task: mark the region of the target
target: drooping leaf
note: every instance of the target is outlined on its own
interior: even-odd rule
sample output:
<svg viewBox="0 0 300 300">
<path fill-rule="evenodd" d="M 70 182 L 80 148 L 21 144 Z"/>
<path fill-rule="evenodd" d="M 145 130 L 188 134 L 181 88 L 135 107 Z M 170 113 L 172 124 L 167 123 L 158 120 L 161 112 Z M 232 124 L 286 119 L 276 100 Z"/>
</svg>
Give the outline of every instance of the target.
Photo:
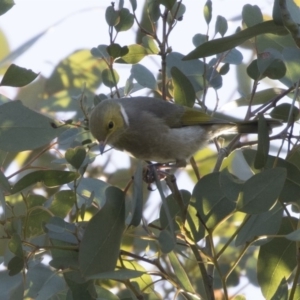
<svg viewBox="0 0 300 300">
<path fill-rule="evenodd" d="M 173 251 L 167 254 L 170 260 L 172 266 L 180 285 L 183 290 L 190 293 L 195 294 L 195 291 L 193 286 L 191 283 L 187 273 L 185 269 L 182 265 L 175 252 Z"/>
<path fill-rule="evenodd" d="M 90 276 L 104 272 L 113 271 L 115 267 L 119 254 L 121 240 L 123 232 L 125 228 L 125 204 L 124 193 L 120 190 L 114 187 L 110 187 L 106 189 L 106 203 L 94 217 L 89 222 L 85 230 L 82 241 L 81 240 L 79 251 L 79 264 L 81 273 L 85 276 Z"/>
<path fill-rule="evenodd" d="M 218 15 L 217 18 L 215 26 L 215 34 L 220 33 L 221 36 L 223 37 L 227 31 L 228 27 L 227 20 L 222 16 Z"/>
<path fill-rule="evenodd" d="M 113 5 L 109 6 L 108 6 L 105 13 L 105 17 L 106 21 L 109 26 L 116 26 L 120 21 L 120 19 L 119 12 L 115 10 Z"/>
<path fill-rule="evenodd" d="M 139 162 L 137 166 L 136 171 L 134 175 L 133 188 L 132 204 L 131 219 L 129 225 L 135 226 L 139 225 L 142 219 L 143 209 L 143 166 L 141 162 Z"/>
<path fill-rule="evenodd" d="M 278 34 L 288 34 L 287 30 L 283 26 L 277 25 L 272 21 L 267 21 L 255 25 L 232 35 L 222 38 L 209 41 L 199 46 L 184 57 L 183 60 L 190 60 L 210 56 L 219 53 L 224 52 L 233 48 L 258 35 L 267 33 Z"/>
<path fill-rule="evenodd" d="M 184 73 L 174 66 L 171 70 L 172 79 L 173 85 L 173 94 L 176 105 L 177 104 L 183 105 L 189 107 L 193 107 L 193 106 L 195 102 L 195 92 L 192 84 Z"/>
<path fill-rule="evenodd" d="M 212 16 L 212 2 L 211 0 L 207 0 L 203 9 L 203 12 L 206 23 L 209 24 L 211 20 Z"/>
</svg>

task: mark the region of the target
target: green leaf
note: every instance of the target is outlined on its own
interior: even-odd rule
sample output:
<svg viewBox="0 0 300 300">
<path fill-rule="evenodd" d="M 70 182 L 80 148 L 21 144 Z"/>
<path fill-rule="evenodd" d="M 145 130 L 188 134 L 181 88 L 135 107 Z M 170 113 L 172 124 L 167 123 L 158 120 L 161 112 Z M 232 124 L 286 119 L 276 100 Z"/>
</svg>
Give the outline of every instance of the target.
<svg viewBox="0 0 300 300">
<path fill-rule="evenodd" d="M 158 54 L 160 51 L 158 46 L 156 42 L 153 37 L 146 35 L 142 37 L 142 46 L 146 49 L 148 54 Z"/>
<path fill-rule="evenodd" d="M 184 4 L 181 2 L 179 1 L 175 3 L 170 11 L 171 18 L 168 18 L 168 21 L 171 23 L 169 24 L 173 24 L 174 20 L 176 20 L 181 21 L 186 10 L 186 8 Z"/>
<path fill-rule="evenodd" d="M 49 118 L 33 111 L 22 105 L 21 101 L 16 100 L 6 103 L 0 106 L 0 149 L 9 152 L 16 152 L 35 149 L 44 145 L 50 142 L 67 128 L 59 128 L 53 127 L 54 122 Z"/>
<path fill-rule="evenodd" d="M 277 200 L 284 185 L 287 174 L 285 168 L 275 168 L 273 169 L 268 169 L 251 177 L 250 179 L 245 182 L 242 190 L 239 195 L 237 203 L 237 210 L 250 214 L 257 214 L 268 211 L 274 204 Z"/>
<path fill-rule="evenodd" d="M 173 86 L 173 94 L 176 105 L 177 104 L 183 105 L 189 107 L 193 107 L 195 100 L 195 92 L 193 86 L 185 74 L 176 67 L 172 67 L 171 71 Z"/>
<path fill-rule="evenodd" d="M 173 52 L 168 55 L 166 59 L 167 69 L 167 76 L 171 78 L 171 71 L 173 67 L 175 67 L 179 69 L 189 80 L 192 84 L 195 91 L 196 92 L 202 91 L 204 83 L 202 82 L 204 81 L 203 77 L 205 66 L 205 65 L 202 61 L 198 60 L 188 61 L 182 61 L 183 55 L 177 52 Z"/>
<path fill-rule="evenodd" d="M 256 81 L 258 81 L 258 80 L 263 78 L 264 77 L 260 72 L 258 66 L 258 64 L 257 59 L 256 59 L 252 61 L 247 68 L 247 73 L 249 77 Z"/>
<path fill-rule="evenodd" d="M 116 26 L 115 24 L 115 28 L 117 32 L 126 31 L 130 29 L 133 26 L 134 22 L 134 15 L 130 13 L 129 9 L 123 8 L 119 11 L 120 20 Z"/>
<path fill-rule="evenodd" d="M 157 90 L 158 88 L 156 80 L 153 74 L 144 66 L 140 64 L 135 64 L 137 65 L 133 65 L 131 69 L 131 73 L 134 79 L 141 85 L 148 88 L 153 90 Z"/>
<path fill-rule="evenodd" d="M 44 234 L 44 224 L 48 222 L 51 218 L 51 213 L 43 208 L 38 207 L 29 211 L 28 215 L 27 216 L 27 220 L 25 224 L 26 236 L 28 238 L 39 236 L 43 234 Z"/>
<path fill-rule="evenodd" d="M 247 26 L 248 27 L 250 27 L 258 24 L 263 22 L 263 16 L 260 9 L 257 5 L 253 5 L 247 4 L 245 5 L 244 5 L 242 13 L 243 21 Z"/>
<path fill-rule="evenodd" d="M 225 63 L 227 63 L 237 65 L 242 63 L 243 57 L 242 53 L 236 49 L 231 49 L 230 51 L 223 53 L 217 55 L 217 59 L 218 59 L 222 58 L 222 62 Z"/>
<path fill-rule="evenodd" d="M 212 2 L 211 0 L 207 0 L 205 5 L 203 9 L 203 12 L 206 23 L 209 25 L 210 22 L 212 17 Z"/>
<path fill-rule="evenodd" d="M 162 253 L 168 253 L 174 249 L 176 245 L 176 243 L 173 236 L 171 235 L 170 231 L 163 229 L 165 230 L 161 230 L 158 237 L 158 240 Z"/>
<path fill-rule="evenodd" d="M 271 300 L 288 300 L 288 283 L 286 279 L 287 278 L 283 278 L 280 284 L 279 284 L 277 289 L 274 295 L 272 296 Z M 296 299 L 298 298 L 293 298 Z"/>
<path fill-rule="evenodd" d="M 9 275 L 12 276 L 13 276 L 19 273 L 23 270 L 24 266 L 24 259 L 18 256 L 14 256 L 8 263 L 7 268 L 9 271 Z"/>
<path fill-rule="evenodd" d="M 184 57 L 183 60 L 190 60 L 209 56 L 227 51 L 233 48 L 258 35 L 267 33 L 278 34 L 283 34 L 285 35 L 289 33 L 283 26 L 277 25 L 272 21 L 267 21 L 245 29 L 235 34 L 222 38 L 209 41 L 199 46 Z"/>
<path fill-rule="evenodd" d="M 168 10 L 171 10 L 174 5 L 176 1 L 177 0 L 160 0 L 160 2 L 159 0 L 160 4 L 164 5 Z"/>
<path fill-rule="evenodd" d="M 74 168 L 78 170 L 81 166 L 86 156 L 86 151 L 84 147 L 82 146 L 76 146 L 78 147 L 66 149 L 68 150 L 66 151 L 65 155 L 65 158 Z"/>
<path fill-rule="evenodd" d="M 285 183 L 279 197 L 280 201 L 291 203 L 296 203 L 300 206 L 300 201 L 299 197 L 300 191 L 300 171 L 294 164 L 290 163 L 283 159 L 269 155 L 268 160 L 266 164 L 266 168 L 273 168 L 275 164 L 277 167 L 286 169 L 287 174 Z M 256 151 L 248 149 L 244 149 L 243 154 L 246 160 L 251 168 L 255 169 L 253 165 Z"/>
<path fill-rule="evenodd" d="M 290 233 L 285 236 L 288 240 L 295 241 L 300 241 L 300 229 L 298 229 Z"/>
<path fill-rule="evenodd" d="M 132 198 L 131 215 L 131 219 L 129 225 L 135 226 L 139 225 L 142 219 L 143 209 L 143 166 L 141 161 L 139 161 L 137 165 L 135 173 L 133 178 L 133 193 Z"/>
<path fill-rule="evenodd" d="M 185 190 L 180 190 L 180 195 L 173 196 L 175 195 L 171 194 L 166 197 L 166 204 L 167 204 L 170 215 L 173 221 L 173 226 L 176 232 L 180 230 L 178 223 L 176 222 L 176 218 L 182 216 L 182 211 L 179 205 L 179 201 L 183 201 L 183 205 L 187 206 L 190 200 L 191 196 L 190 192 L 189 192 Z M 166 215 L 164 207 L 162 206 L 160 210 L 159 221 L 160 221 L 160 225 L 162 229 L 169 229 L 169 221 Z M 178 201 L 175 197 L 178 197 L 178 196 L 182 198 Z"/>
<path fill-rule="evenodd" d="M 133 260 L 125 260 L 123 259 L 122 267 L 131 270 L 139 271 L 145 273 L 140 277 L 132 278 L 130 281 L 131 283 L 136 284 L 139 288 L 139 289 L 144 291 L 146 293 L 152 293 L 153 291 L 153 287 L 152 289 L 153 283 L 153 281 L 151 277 L 147 272 L 144 267 L 140 265 L 137 261 Z"/>
<path fill-rule="evenodd" d="M 283 213 L 283 209 L 281 204 L 277 203 L 272 209 L 264 213 L 248 216 L 244 218 L 249 218 L 248 220 L 241 229 L 238 233 L 235 243 L 237 247 L 245 244 L 252 241 L 256 238 L 260 236 L 273 235 L 277 234 L 279 229 Z M 261 245 L 266 243 L 271 240 L 266 238 L 257 241 L 253 245 Z"/>
<path fill-rule="evenodd" d="M 15 4 L 13 0 L 1 0 L 0 3 L 0 16 L 4 14 L 14 6 Z"/>
<path fill-rule="evenodd" d="M 13 234 L 10 240 L 9 241 L 8 246 L 10 251 L 18 257 L 19 257 L 23 259 L 24 255 L 23 254 L 22 242 L 20 236 L 17 234 Z"/>
<path fill-rule="evenodd" d="M 168 254 L 169 259 L 177 279 L 179 282 L 180 286 L 185 292 L 189 292 L 190 293 L 195 294 L 195 291 L 192 284 L 191 283 L 189 278 L 184 267 L 182 265 L 176 254 L 173 251 Z"/>
<path fill-rule="evenodd" d="M 135 11 L 137 7 L 137 1 L 135 0 L 129 0 L 131 4 L 133 12 L 134 11 Z"/>
<path fill-rule="evenodd" d="M 119 59 L 115 62 L 120 63 L 122 63 L 135 64 L 142 60 L 144 57 L 148 55 L 148 52 L 146 48 L 145 49 L 142 45 L 136 44 L 132 44 L 134 45 L 129 45 L 128 48 L 129 52 L 120 59 Z"/>
<path fill-rule="evenodd" d="M 93 280 L 87 280 L 83 278 L 79 271 L 70 271 L 64 273 L 64 277 L 67 284 L 71 292 L 68 292 L 68 296 L 72 299 L 76 300 L 83 299 L 88 300 L 92 300 L 96 299 L 96 294 L 95 285 Z"/>
<path fill-rule="evenodd" d="M 266 299 L 270 299 L 274 294 L 281 283 L 283 278 L 288 278 L 297 265 L 296 256 L 296 242 L 290 241 L 284 238 L 276 238 L 268 243 L 260 247 L 257 264 L 257 274 L 258 282 L 261 288 L 263 294 Z M 280 235 L 286 234 L 292 230 L 291 222 L 295 229 L 297 222 L 296 218 L 284 217 L 282 221 L 281 227 L 278 233 Z"/>
<path fill-rule="evenodd" d="M 197 47 L 208 41 L 208 36 L 203 34 L 196 34 L 194 35 L 192 40 L 195 47 Z"/>
<path fill-rule="evenodd" d="M 215 229 L 218 224 L 232 214 L 236 207 L 236 203 L 228 199 L 223 192 L 220 186 L 219 179 L 219 173 L 215 172 L 204 176 L 200 179 L 195 186 L 192 194 L 191 205 L 196 208 L 201 219 L 206 225 L 206 227 L 212 230 Z"/>
<path fill-rule="evenodd" d="M 221 36 L 223 37 L 227 31 L 228 27 L 227 20 L 222 16 L 218 15 L 217 18 L 215 26 L 215 34 L 220 33 Z"/>
<path fill-rule="evenodd" d="M 84 233 L 83 238 L 80 244 L 79 253 L 79 264 L 81 272 L 84 276 L 90 276 L 104 272 L 113 271 L 115 267 L 119 254 L 122 235 L 125 228 L 125 196 L 122 191 L 114 187 L 110 187 L 106 189 L 106 203 L 100 210 L 89 222 Z"/>
<path fill-rule="evenodd" d="M 107 53 L 112 57 L 115 59 L 123 56 L 127 54 L 128 52 L 129 51 L 127 46 L 122 47 L 118 44 L 112 44 L 107 47 Z"/>
<path fill-rule="evenodd" d="M 49 209 L 54 215 L 58 217 L 65 218 L 67 215 L 71 210 L 76 201 L 76 196 L 73 190 L 62 190 L 57 192 L 54 196 L 54 198 L 50 205 Z"/>
<path fill-rule="evenodd" d="M 90 279 L 102 279 L 123 281 L 126 280 L 142 276 L 146 272 L 136 270 L 122 269 L 120 270 L 119 270 L 104 272 L 90 276 L 87 277 Z"/>
<path fill-rule="evenodd" d="M 107 68 L 108 69 L 104 69 L 102 73 L 102 77 L 104 85 L 106 85 L 108 87 L 113 88 L 119 81 L 119 76 L 116 70 L 114 68 L 111 72 L 111 70 Z"/>
<path fill-rule="evenodd" d="M 220 67 L 219 74 L 223 76 L 224 75 L 225 75 L 229 72 L 230 68 L 230 67 L 229 63 L 225 63 L 221 68 Z"/>
<path fill-rule="evenodd" d="M 75 89 L 76 92 L 72 93 L 72 97 L 77 94 L 82 93 L 82 89 L 85 83 L 87 88 L 85 92 L 89 90 L 96 90 L 102 82 L 101 72 L 107 67 L 107 63 L 102 59 L 100 60 L 96 58 L 91 56 L 91 52 L 93 53 L 94 47 L 91 51 L 87 50 L 79 50 L 75 51 L 71 54 L 61 60 L 55 67 L 53 72 L 50 77 L 46 79 L 45 88 L 45 92 L 49 95 L 53 95 L 59 92 L 65 91 L 69 91 L 71 89 Z M 76 108 L 78 107 L 77 103 L 79 102 L 73 100 L 72 102 L 75 102 Z M 97 48 L 95 48 L 98 55 L 100 50 Z M 105 47 L 105 53 L 106 51 L 106 46 L 101 45 L 99 47 Z M 64 108 L 62 104 L 59 107 Z M 43 101 L 48 103 L 49 99 L 47 101 Z"/>
<path fill-rule="evenodd" d="M 1 81 L 0 86 L 1 86 L 22 87 L 28 84 L 34 80 L 35 80 L 38 75 L 31 70 L 20 67 L 14 64 L 11 64 L 5 73 Z"/>
<path fill-rule="evenodd" d="M 269 128 L 263 114 L 259 113 L 258 116 L 258 142 L 257 151 L 254 163 L 255 168 L 258 169 L 262 169 L 265 165 L 268 158 L 270 140 L 269 142 Z"/>
<path fill-rule="evenodd" d="M 290 86 L 294 84 L 299 79 L 300 75 L 300 67 L 296 62 L 300 60 L 300 49 L 299 49 L 295 47 L 285 47 L 282 52 L 282 54 L 285 64 L 286 68 L 286 72 L 285 77 L 280 80 L 282 82 L 288 86 Z"/>
<path fill-rule="evenodd" d="M 115 10 L 113 5 L 107 7 L 105 14 L 105 18 L 108 25 L 111 26 L 115 26 L 119 23 L 120 19 L 119 12 Z"/>
<path fill-rule="evenodd" d="M 278 105 L 271 111 L 270 115 L 273 119 L 274 118 L 284 121 L 282 122 L 288 122 L 289 114 L 290 114 L 290 110 L 292 110 L 291 117 L 291 122 L 299 120 L 300 116 L 300 112 L 298 108 L 295 106 L 292 107 L 291 104 L 285 103 L 283 103 Z"/>
<path fill-rule="evenodd" d="M 28 174 L 24 176 L 18 181 L 16 183 L 13 187 L 11 193 L 13 194 L 19 192 L 28 187 L 39 182 L 41 182 L 46 186 L 51 188 L 52 187 L 60 186 L 62 185 L 73 181 L 79 177 L 78 173 L 59 170 L 38 170 L 40 171 L 35 171 Z"/>
<path fill-rule="evenodd" d="M 232 174 L 231 174 L 227 168 L 224 168 L 220 173 L 219 180 L 219 184 L 222 191 L 227 198 L 232 201 L 236 202 L 238 198 L 238 196 L 243 186 L 243 182 L 236 177 Z"/>
</svg>

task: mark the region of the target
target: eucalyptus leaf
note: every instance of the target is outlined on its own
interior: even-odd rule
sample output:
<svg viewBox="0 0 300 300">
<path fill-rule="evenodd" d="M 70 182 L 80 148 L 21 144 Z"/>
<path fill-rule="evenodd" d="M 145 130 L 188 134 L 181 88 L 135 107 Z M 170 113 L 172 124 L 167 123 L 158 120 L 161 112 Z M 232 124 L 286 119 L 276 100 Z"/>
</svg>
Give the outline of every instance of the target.
<svg viewBox="0 0 300 300">
<path fill-rule="evenodd" d="M 104 272 L 113 271 L 115 267 L 119 254 L 122 235 L 125 228 L 125 196 L 123 192 L 115 187 L 109 187 L 106 191 L 106 203 L 93 217 L 89 222 L 85 230 L 79 249 L 79 264 L 81 273 L 85 276 L 90 276 Z M 95 240 L 95 234 L 97 237 Z"/>
<path fill-rule="evenodd" d="M 181 70 L 174 66 L 171 70 L 172 79 L 173 85 L 173 91 L 175 103 L 189 107 L 193 107 L 195 102 L 195 92 L 192 84 L 184 73 L 180 71 Z"/>
<path fill-rule="evenodd" d="M 11 193 L 13 194 L 19 192 L 28 187 L 39 182 L 42 182 L 45 186 L 49 187 L 53 187 L 60 186 L 69 182 L 73 181 L 79 177 L 79 174 L 74 172 L 65 171 L 59 170 L 38 170 L 40 171 L 35 171 L 28 174 L 24 176 L 18 181 L 16 183 L 13 187 Z"/>
<path fill-rule="evenodd" d="M 138 44 L 128 45 L 128 53 L 121 58 L 116 61 L 118 63 L 122 63 L 135 64 L 142 60 L 144 57 L 148 55 L 148 52 L 146 48 L 145 48 L 141 45 Z"/>
<path fill-rule="evenodd" d="M 131 74 L 136 81 L 141 85 L 148 88 L 153 90 L 157 90 L 158 88 L 156 80 L 153 74 L 144 66 L 140 64 L 136 64 L 132 66 L 131 70 Z"/>
<path fill-rule="evenodd" d="M 133 26 L 134 22 L 134 15 L 130 13 L 129 9 L 123 8 L 119 11 L 119 15 L 120 19 L 118 23 L 119 24 L 114 25 L 117 32 L 126 31 L 128 30 Z"/>
<path fill-rule="evenodd" d="M 190 60 L 210 56 L 219 53 L 227 51 L 238 46 L 248 40 L 258 35 L 263 34 L 269 33 L 276 34 L 281 34 L 285 35 L 289 33 L 283 26 L 277 25 L 272 21 L 267 21 L 258 24 L 238 32 L 230 36 L 224 37 L 225 38 L 216 39 L 209 41 L 199 46 L 184 57 L 183 60 Z"/>
<path fill-rule="evenodd" d="M 297 264 L 296 259 L 295 251 L 296 247 L 296 242 L 288 240 L 284 238 L 277 238 L 272 240 L 268 243 L 260 247 L 257 264 L 257 278 L 263 294 L 265 298 L 269 299 L 273 296 L 281 282 L 282 282 L 283 278 L 288 278 L 295 268 L 296 264 Z M 292 228 L 291 224 L 295 228 L 298 221 L 294 218 L 290 218 L 285 217 L 282 221 L 281 227 L 278 233 L 281 235 L 289 233 Z"/>
<path fill-rule="evenodd" d="M 34 80 L 35 80 L 38 75 L 31 70 L 20 67 L 14 64 L 11 64 L 5 73 L 1 81 L 0 86 L 1 86 L 22 87 L 30 83 Z"/>
<path fill-rule="evenodd" d="M 3 0 L 1 1 L 0 2 L 0 16 L 4 14 L 14 6 L 15 4 L 13 0 Z"/>
<path fill-rule="evenodd" d="M 268 169 L 263 171 L 253 176 L 248 180 L 244 183 L 243 188 L 240 193 L 237 202 L 237 210 L 250 214 L 255 214 L 265 212 L 269 210 L 275 203 L 279 197 L 284 185 L 287 174 L 286 170 L 284 168 L 280 168 L 276 167 L 278 168 Z"/>
<path fill-rule="evenodd" d="M 43 146 L 51 141 L 67 128 L 62 127 L 58 128 L 52 124 L 54 124 L 53 120 L 28 108 L 22 105 L 21 101 L 15 101 L 9 102 L 0 106 L 0 149 L 10 152 L 17 152 L 27 150 L 31 150 Z"/>
</svg>

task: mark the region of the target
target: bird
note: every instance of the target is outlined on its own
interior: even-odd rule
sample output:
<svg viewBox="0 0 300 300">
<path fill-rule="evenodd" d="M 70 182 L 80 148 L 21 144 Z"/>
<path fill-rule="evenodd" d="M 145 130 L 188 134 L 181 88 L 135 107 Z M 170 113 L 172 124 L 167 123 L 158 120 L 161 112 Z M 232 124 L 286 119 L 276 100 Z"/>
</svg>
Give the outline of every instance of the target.
<svg viewBox="0 0 300 300">
<path fill-rule="evenodd" d="M 178 166 L 185 166 L 188 160 L 200 149 L 204 147 L 214 138 L 224 134 L 243 133 L 258 133 L 258 120 L 235 122 L 230 122 L 225 120 L 214 118 L 202 111 L 197 109 L 184 106 L 160 99 L 159 98 L 138 96 L 118 99 L 105 99 L 95 106 L 90 115 L 89 120 L 89 128 L 92 135 L 98 140 L 101 154 L 103 154 L 107 144 L 118 150 L 127 152 L 135 158 L 149 162 L 154 162 L 163 164 L 174 163 Z M 281 124 L 278 120 L 270 119 L 267 123 L 270 129 Z"/>
</svg>

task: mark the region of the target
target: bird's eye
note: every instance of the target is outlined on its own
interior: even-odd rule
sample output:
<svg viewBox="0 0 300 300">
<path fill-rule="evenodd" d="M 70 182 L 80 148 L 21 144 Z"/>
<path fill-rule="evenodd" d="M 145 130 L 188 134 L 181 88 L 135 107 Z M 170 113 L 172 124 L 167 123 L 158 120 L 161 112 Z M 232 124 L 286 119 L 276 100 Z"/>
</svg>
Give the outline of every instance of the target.
<svg viewBox="0 0 300 300">
<path fill-rule="evenodd" d="M 108 124 L 108 129 L 112 129 L 114 126 L 114 124 L 111 120 Z"/>
</svg>

